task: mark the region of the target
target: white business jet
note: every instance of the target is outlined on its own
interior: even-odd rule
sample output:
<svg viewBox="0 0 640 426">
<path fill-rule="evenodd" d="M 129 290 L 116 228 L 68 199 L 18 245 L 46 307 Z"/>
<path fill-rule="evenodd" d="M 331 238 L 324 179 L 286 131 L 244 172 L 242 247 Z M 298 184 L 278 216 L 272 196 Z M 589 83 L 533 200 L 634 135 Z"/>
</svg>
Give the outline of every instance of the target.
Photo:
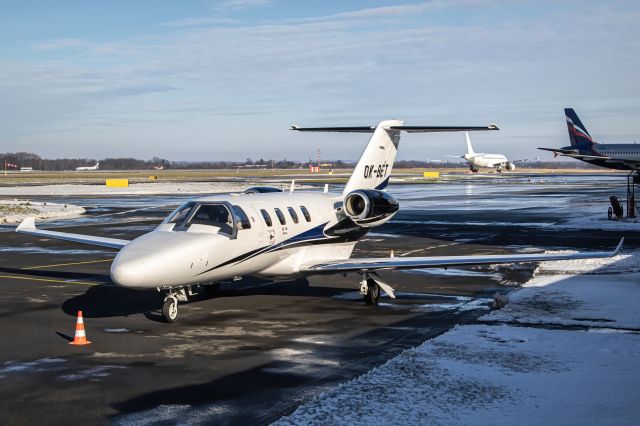
<svg viewBox="0 0 640 426">
<path fill-rule="evenodd" d="M 94 171 L 99 169 L 99 162 L 97 162 L 94 166 L 82 167 L 78 167 L 77 166 L 76 171 Z"/>
<path fill-rule="evenodd" d="M 516 168 L 515 163 L 526 161 L 528 159 L 509 161 L 504 154 L 475 153 L 471 144 L 468 132 L 465 131 L 467 147 L 467 153 L 460 157 L 464 159 L 468 164 L 471 172 L 477 173 L 480 168 L 492 168 L 501 173 L 504 167 L 507 171 L 512 171 Z"/>
<path fill-rule="evenodd" d="M 215 291 L 220 281 L 234 280 L 243 276 L 284 277 L 353 272 L 361 273 L 360 291 L 368 304 L 377 304 L 381 289 L 394 299 L 394 290 L 375 273 L 379 270 L 406 269 L 602 257 L 611 256 L 617 252 L 462 256 L 366 258 L 350 258 L 355 245 L 369 230 L 390 220 L 400 208 L 398 202 L 385 191 L 397 152 L 401 132 L 427 132 L 497 130 L 495 125 L 484 127 L 441 127 L 405 126 L 403 121 L 389 120 L 372 127 L 290 128 L 297 131 L 360 132 L 373 134 L 342 193 L 312 192 L 285 192 L 272 188 L 258 187 L 241 194 L 217 195 L 193 200 L 177 208 L 154 230 L 131 241 L 36 229 L 33 218 L 27 218 L 15 230 L 20 233 L 119 249 L 110 269 L 111 280 L 118 285 L 130 288 L 166 291 L 162 312 L 166 321 L 174 322 L 178 315 L 178 301 L 185 301 L 194 284 Z"/>
</svg>

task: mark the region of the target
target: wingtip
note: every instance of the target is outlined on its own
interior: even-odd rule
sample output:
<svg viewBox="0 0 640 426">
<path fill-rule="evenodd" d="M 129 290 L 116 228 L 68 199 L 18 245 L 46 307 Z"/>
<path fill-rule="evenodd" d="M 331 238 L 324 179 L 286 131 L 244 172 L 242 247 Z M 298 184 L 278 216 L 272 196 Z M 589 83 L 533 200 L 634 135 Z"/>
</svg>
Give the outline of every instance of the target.
<svg viewBox="0 0 640 426">
<path fill-rule="evenodd" d="M 301 127 L 297 125 L 290 125 L 289 131 L 290 130 L 297 130 Z"/>
<path fill-rule="evenodd" d="M 491 130 L 500 130 L 496 123 L 490 123 L 488 127 Z"/>
<path fill-rule="evenodd" d="M 612 254 L 612 256 L 613 256 L 617 255 L 620 251 L 623 245 L 624 241 L 624 237 L 622 237 L 616 248 Z"/>
<path fill-rule="evenodd" d="M 22 222 L 17 226 L 15 230 L 16 232 L 28 230 L 34 230 L 36 229 L 35 222 L 35 217 L 31 216 L 29 216 L 24 218 Z"/>
</svg>

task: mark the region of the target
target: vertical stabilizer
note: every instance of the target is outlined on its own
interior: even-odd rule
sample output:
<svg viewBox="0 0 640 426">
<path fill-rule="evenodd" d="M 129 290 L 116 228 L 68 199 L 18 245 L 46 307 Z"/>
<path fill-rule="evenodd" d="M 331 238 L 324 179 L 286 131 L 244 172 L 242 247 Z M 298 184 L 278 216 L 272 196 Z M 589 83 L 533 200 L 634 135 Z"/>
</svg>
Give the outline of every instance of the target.
<svg viewBox="0 0 640 426">
<path fill-rule="evenodd" d="M 470 139 L 469 134 L 468 132 L 465 132 L 467 148 L 467 154 L 471 154 L 470 155 L 474 154 Z"/>
<path fill-rule="evenodd" d="M 387 120 L 379 123 L 375 129 L 371 138 L 368 143 L 342 193 L 346 194 L 354 190 L 361 189 L 375 189 L 382 190 L 386 189 L 396 156 L 400 139 L 400 130 L 392 130 L 390 126 L 403 126 L 405 122 L 397 120 Z"/>
<path fill-rule="evenodd" d="M 564 108 L 571 145 L 581 150 L 585 150 L 589 151 L 594 143 L 586 128 L 572 108 Z"/>
</svg>

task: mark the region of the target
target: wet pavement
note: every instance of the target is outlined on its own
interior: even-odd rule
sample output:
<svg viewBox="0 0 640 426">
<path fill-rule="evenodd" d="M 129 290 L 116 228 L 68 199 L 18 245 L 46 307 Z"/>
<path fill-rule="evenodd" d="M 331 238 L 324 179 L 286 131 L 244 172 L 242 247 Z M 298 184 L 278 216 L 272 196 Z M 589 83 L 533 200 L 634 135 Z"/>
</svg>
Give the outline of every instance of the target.
<svg viewBox="0 0 640 426">
<path fill-rule="evenodd" d="M 219 298 L 197 297 L 181 307 L 179 322 L 165 325 L 160 318 L 161 295 L 154 292 L 133 291 L 113 286 L 108 273 L 114 251 L 18 235 L 5 226 L 0 230 L 0 319 L 4 337 L 0 343 L 0 414 L 6 423 L 22 423 L 47 422 L 142 424 L 157 422 L 184 423 L 264 424 L 292 411 L 301 403 L 331 386 L 358 376 L 401 352 L 462 323 L 471 323 L 487 310 L 494 291 L 506 291 L 530 279 L 534 265 L 456 268 L 383 273 L 383 279 L 399 291 L 396 301 L 384 297 L 378 307 L 365 306 L 357 292 L 358 275 L 313 277 L 289 281 L 245 280 L 223 284 Z M 388 256 L 391 249 L 399 256 L 521 252 L 551 248 L 611 249 L 623 233 L 630 248 L 640 245 L 640 231 L 629 229 L 583 229 L 562 226 L 576 217 L 593 217 L 606 212 L 609 194 L 619 190 L 620 178 L 594 177 L 562 183 L 562 176 L 553 181 L 532 184 L 525 176 L 473 180 L 447 184 L 391 186 L 390 192 L 400 200 L 402 209 L 392 222 L 371 232 L 357 247 L 355 256 Z M 107 197 L 64 198 L 65 202 L 87 207 L 87 217 L 48 223 L 48 227 L 117 238 L 132 238 L 154 228 L 174 207 L 189 196 Z M 83 310 L 90 346 L 78 347 L 66 344 L 73 334 L 77 310 Z"/>
</svg>

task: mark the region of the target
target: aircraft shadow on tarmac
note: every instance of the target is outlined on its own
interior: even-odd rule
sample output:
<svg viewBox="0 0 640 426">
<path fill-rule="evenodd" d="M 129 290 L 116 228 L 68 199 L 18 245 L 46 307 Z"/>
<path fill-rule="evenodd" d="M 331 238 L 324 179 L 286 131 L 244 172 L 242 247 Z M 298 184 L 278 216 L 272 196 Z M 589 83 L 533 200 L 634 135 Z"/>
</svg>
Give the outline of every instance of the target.
<svg viewBox="0 0 640 426">
<path fill-rule="evenodd" d="M 84 317 L 93 318 L 124 316 L 138 314 L 143 314 L 152 321 L 163 321 L 161 312 L 164 294 L 154 291 L 129 289 L 110 284 L 100 284 L 90 288 L 83 294 L 70 298 L 63 303 L 62 310 L 70 316 L 74 316 L 82 309 Z M 231 284 L 222 283 L 219 295 L 211 296 L 204 293 L 199 293 L 189 296 L 189 304 L 211 299 L 260 295 L 266 296 L 271 295 L 320 297 L 330 297 L 335 294 L 346 291 L 342 288 L 310 287 L 307 279 L 301 279 L 279 282 L 255 279 L 248 279 L 246 284 L 241 287 Z"/>
<path fill-rule="evenodd" d="M 141 395 L 112 405 L 120 414 L 111 419 L 117 421 L 119 416 L 156 408 L 160 405 L 186 405 L 200 408 L 207 404 L 213 404 L 217 402 L 227 402 L 239 399 L 266 398 L 260 394 L 269 389 L 273 392 L 299 387 L 313 380 L 315 378 L 287 371 L 294 364 L 280 361 L 275 361 L 246 370 L 225 376 L 213 381 L 165 389 Z M 264 421 L 257 421 L 257 415 L 244 411 L 241 418 L 249 424 L 254 422 L 248 420 L 253 417 L 259 424 Z M 251 388 L 258 391 L 248 391 L 246 383 L 251 383 Z M 236 407 L 238 411 L 242 411 L 240 407 Z"/>
<path fill-rule="evenodd" d="M 91 279 L 95 281 L 97 279 L 101 282 L 110 282 L 110 275 L 104 274 L 86 273 L 58 271 L 41 269 L 32 269 L 16 268 L 0 267 L 0 274 L 7 274 L 28 276 L 50 278 L 64 280 L 74 280 L 79 281 Z"/>
</svg>

